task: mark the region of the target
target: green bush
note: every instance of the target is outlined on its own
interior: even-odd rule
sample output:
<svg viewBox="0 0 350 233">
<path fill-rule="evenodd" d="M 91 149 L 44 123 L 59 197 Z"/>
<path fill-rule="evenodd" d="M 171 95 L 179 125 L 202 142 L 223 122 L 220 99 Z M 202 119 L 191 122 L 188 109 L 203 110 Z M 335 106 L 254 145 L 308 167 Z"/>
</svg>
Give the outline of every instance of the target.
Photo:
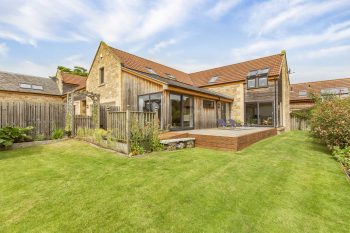
<svg viewBox="0 0 350 233">
<path fill-rule="evenodd" d="M 64 130 L 62 129 L 55 129 L 52 133 L 52 138 L 55 139 L 62 139 L 64 135 Z"/>
<path fill-rule="evenodd" d="M 36 141 L 42 141 L 46 139 L 45 135 L 41 134 L 37 134 L 34 139 Z"/>
<path fill-rule="evenodd" d="M 161 150 L 163 149 L 163 146 L 160 142 L 159 135 L 159 125 L 157 120 L 153 121 L 154 122 L 145 123 L 138 121 L 135 118 L 132 122 L 131 126 L 130 139 L 130 143 L 131 155 L 143 154 L 143 153 Z"/>
<path fill-rule="evenodd" d="M 349 146 L 350 140 L 350 99 L 342 99 L 335 97 L 328 97 L 322 101 L 318 101 L 315 106 L 312 112 L 312 116 L 310 120 L 311 128 L 313 135 L 320 139 L 324 143 L 331 149 L 335 147 L 344 148 Z"/>
<path fill-rule="evenodd" d="M 342 149 L 338 147 L 335 147 L 332 152 L 332 154 L 336 159 L 338 161 L 344 165 L 348 172 L 350 172 L 350 147 L 347 147 Z"/>
<path fill-rule="evenodd" d="M 296 110 L 290 113 L 290 116 L 293 117 L 304 120 L 310 120 L 311 116 L 312 118 L 312 113 L 313 107 L 311 108 L 307 108 L 299 110 Z"/>
<path fill-rule="evenodd" d="M 10 147 L 13 143 L 20 142 L 30 141 L 33 139 L 27 134 L 34 128 L 32 127 L 26 127 L 26 128 L 7 126 L 9 127 L 1 128 L 0 131 L 0 148 L 6 148 Z"/>
</svg>

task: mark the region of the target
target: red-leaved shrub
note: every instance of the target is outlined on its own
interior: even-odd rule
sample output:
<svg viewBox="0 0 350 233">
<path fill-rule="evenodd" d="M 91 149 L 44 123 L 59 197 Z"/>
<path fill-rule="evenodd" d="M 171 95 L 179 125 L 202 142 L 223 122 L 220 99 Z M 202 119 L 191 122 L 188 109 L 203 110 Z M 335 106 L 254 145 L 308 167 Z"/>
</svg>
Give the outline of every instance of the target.
<svg viewBox="0 0 350 233">
<path fill-rule="evenodd" d="M 312 112 L 312 116 L 310 120 L 311 128 L 312 133 L 324 143 L 331 149 L 335 147 L 346 148 L 350 143 L 350 99 L 341 99 L 337 97 L 329 98 L 322 100 L 317 101 L 315 108 Z"/>
</svg>

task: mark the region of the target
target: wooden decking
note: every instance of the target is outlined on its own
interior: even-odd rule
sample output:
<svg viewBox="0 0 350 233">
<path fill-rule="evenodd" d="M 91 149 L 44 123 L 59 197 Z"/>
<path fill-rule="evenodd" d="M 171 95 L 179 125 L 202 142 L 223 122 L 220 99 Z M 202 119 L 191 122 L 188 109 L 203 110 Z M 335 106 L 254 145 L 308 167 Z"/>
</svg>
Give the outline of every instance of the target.
<svg viewBox="0 0 350 233">
<path fill-rule="evenodd" d="M 161 139 L 169 139 L 178 138 L 191 137 L 196 139 L 195 146 L 200 147 L 216 149 L 222 149 L 227 150 L 238 151 L 254 143 L 266 138 L 273 136 L 277 134 L 277 128 L 247 127 L 241 127 L 243 128 L 227 129 L 207 129 L 193 130 L 173 132 L 168 132 L 161 135 Z"/>
</svg>

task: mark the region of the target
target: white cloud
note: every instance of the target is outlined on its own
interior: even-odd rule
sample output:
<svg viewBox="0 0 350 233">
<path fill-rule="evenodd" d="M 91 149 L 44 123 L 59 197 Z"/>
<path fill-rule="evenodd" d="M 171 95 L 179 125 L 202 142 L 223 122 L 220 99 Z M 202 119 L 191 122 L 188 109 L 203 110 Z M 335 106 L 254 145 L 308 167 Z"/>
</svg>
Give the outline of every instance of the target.
<svg viewBox="0 0 350 233">
<path fill-rule="evenodd" d="M 324 66 L 310 64 L 304 65 L 300 65 L 296 64 L 294 65 L 293 66 L 293 71 L 295 71 L 295 74 L 290 75 L 290 79 L 291 83 L 296 83 L 312 81 L 327 80 L 329 79 L 344 78 L 350 77 L 350 74 L 348 65 L 331 65 L 327 66 L 323 65 Z"/>
<path fill-rule="evenodd" d="M 4 0 L 4 1 L 0 10 L 0 26 L 1 30 L 0 37 L 7 39 L 11 39 L 21 43 L 26 43 L 35 45 L 37 40 L 69 41 L 74 40 L 82 40 L 83 38 L 78 35 L 75 30 L 69 30 L 75 26 L 76 21 L 70 21 L 73 15 L 78 17 L 80 12 L 84 12 L 84 4 L 80 1 L 56 0 L 52 0 L 48 1 L 42 0 L 25 1 L 21 0 L 14 1 Z"/>
<path fill-rule="evenodd" d="M 150 49 L 149 48 L 149 53 L 153 54 L 157 52 L 158 50 L 163 49 L 169 46 L 177 43 L 179 41 L 175 39 L 168 39 L 170 40 L 161 41 L 155 45 Z"/>
<path fill-rule="evenodd" d="M 178 26 L 187 20 L 191 15 L 192 10 L 196 7 L 200 0 L 158 0 L 154 1 L 130 0 L 126 1 L 122 0 L 102 0 L 97 3 L 93 3 L 81 0 L 69 1 L 71 0 L 34 0 L 30 1 L 20 0 L 2 0 L 0 11 L 0 38 L 8 39 L 23 43 L 35 45 L 39 40 L 64 42 L 75 41 L 84 41 L 94 39 L 101 39 L 111 43 L 128 41 L 129 42 L 141 41 L 153 36 L 158 33 L 167 29 Z"/>
<path fill-rule="evenodd" d="M 280 30 L 286 29 L 290 26 L 294 26 L 302 24 L 311 19 L 318 17 L 335 10 L 345 8 L 350 6 L 350 1 L 346 0 L 318 1 L 314 0 L 310 1 L 297 0 L 293 1 L 285 0 L 270 0 L 255 5 L 249 10 L 248 15 L 249 20 L 245 27 L 250 34 L 263 35 Z"/>
<path fill-rule="evenodd" d="M 207 15 L 211 17 L 212 18 L 216 19 L 224 15 L 229 11 L 238 5 L 241 1 L 242 0 L 220 0 L 209 10 L 207 11 Z"/>
<path fill-rule="evenodd" d="M 350 39 L 350 20 L 337 24 L 333 25 L 328 28 L 321 33 L 317 33 L 306 35 L 287 36 L 287 37 L 279 39 L 267 39 L 259 40 L 247 46 L 238 49 L 234 49 L 232 52 L 235 59 L 240 60 L 248 58 L 248 57 L 264 55 L 266 54 L 279 52 L 284 49 L 290 50 L 291 49 L 301 48 L 314 45 L 330 43 L 347 39 Z"/>
<path fill-rule="evenodd" d="M 315 50 L 308 51 L 304 53 L 302 51 L 299 56 L 295 57 L 300 60 L 303 59 L 307 58 L 310 59 L 324 59 L 325 57 L 329 58 L 331 57 L 335 57 L 344 54 L 348 54 L 350 50 L 350 45 L 339 45 L 341 46 L 336 46 L 324 48 L 319 49 Z M 349 72 L 350 74 L 350 69 Z"/>
<path fill-rule="evenodd" d="M 3 56 L 7 55 L 8 49 L 8 48 L 5 43 L 0 43 L 0 56 Z"/>
<path fill-rule="evenodd" d="M 74 54 L 64 58 L 57 61 L 49 61 L 41 63 L 40 64 L 27 59 L 23 60 L 4 62 L 0 62 L 0 70 L 6 70 L 6 71 L 19 73 L 32 75 L 44 77 L 48 77 L 54 75 L 55 75 L 57 67 L 60 65 L 72 68 L 75 66 L 81 66 L 88 69 L 90 68 L 89 60 L 88 63 L 83 56 L 79 54 Z"/>
<path fill-rule="evenodd" d="M 1 70 L 5 70 L 10 72 L 14 72 L 24 74 L 39 76 L 44 77 L 48 77 L 55 74 L 56 68 L 58 66 L 51 64 L 38 64 L 28 60 L 24 60 L 17 62 L 13 62 L 9 64 L 0 64 L 0 68 Z"/>
</svg>

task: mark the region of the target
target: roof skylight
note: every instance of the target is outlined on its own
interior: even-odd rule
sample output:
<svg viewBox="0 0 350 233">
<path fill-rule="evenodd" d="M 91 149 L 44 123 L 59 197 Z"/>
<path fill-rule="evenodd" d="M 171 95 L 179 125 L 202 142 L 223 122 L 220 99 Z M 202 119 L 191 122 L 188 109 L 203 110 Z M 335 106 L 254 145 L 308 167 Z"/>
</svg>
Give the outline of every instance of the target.
<svg viewBox="0 0 350 233">
<path fill-rule="evenodd" d="M 149 67 L 145 67 L 149 73 L 155 74 L 158 75 L 153 69 Z"/>
<path fill-rule="evenodd" d="M 37 90 L 43 90 L 43 86 L 39 85 L 32 85 L 32 89 Z"/>
<path fill-rule="evenodd" d="M 247 75 L 249 77 L 261 76 L 266 75 L 267 75 L 270 69 L 271 68 L 266 68 L 257 70 L 249 71 Z"/>
<path fill-rule="evenodd" d="M 215 83 L 219 77 L 220 76 L 214 76 L 207 82 L 210 83 Z"/>
<path fill-rule="evenodd" d="M 167 77 L 173 80 L 176 80 L 176 77 L 171 74 L 167 73 L 164 73 L 168 76 Z"/>
<path fill-rule="evenodd" d="M 43 86 L 39 85 L 36 85 L 32 84 L 34 85 L 23 83 L 21 83 L 19 84 L 20 88 L 27 89 L 39 90 L 43 90 Z"/>
<path fill-rule="evenodd" d="M 19 84 L 20 88 L 27 89 L 31 89 L 31 85 L 29 84 L 21 83 Z"/>
<path fill-rule="evenodd" d="M 266 69 L 262 69 L 258 70 L 257 74 L 259 75 L 263 75 L 268 74 L 269 70 L 269 68 L 264 68 Z"/>
</svg>

